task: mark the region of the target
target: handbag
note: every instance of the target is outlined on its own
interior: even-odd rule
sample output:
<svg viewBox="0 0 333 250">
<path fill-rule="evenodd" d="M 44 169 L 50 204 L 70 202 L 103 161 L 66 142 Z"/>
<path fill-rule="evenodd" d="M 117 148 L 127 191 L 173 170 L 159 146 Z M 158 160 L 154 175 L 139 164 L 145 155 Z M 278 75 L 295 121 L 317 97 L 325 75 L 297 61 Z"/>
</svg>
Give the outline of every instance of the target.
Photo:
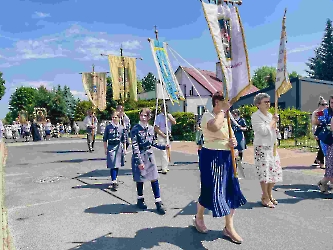
<svg viewBox="0 0 333 250">
<path fill-rule="evenodd" d="M 333 135 L 331 130 L 325 126 L 326 127 L 322 127 L 322 129 L 319 133 L 317 137 L 324 143 L 330 146 L 331 145 L 333 144 Z"/>
</svg>

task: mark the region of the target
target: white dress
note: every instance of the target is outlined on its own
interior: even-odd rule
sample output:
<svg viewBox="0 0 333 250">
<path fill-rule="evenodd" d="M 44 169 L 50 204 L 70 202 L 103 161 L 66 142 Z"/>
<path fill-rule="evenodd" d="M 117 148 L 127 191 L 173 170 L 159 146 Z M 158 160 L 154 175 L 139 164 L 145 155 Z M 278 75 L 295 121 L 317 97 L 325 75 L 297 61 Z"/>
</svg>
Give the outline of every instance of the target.
<svg viewBox="0 0 333 250">
<path fill-rule="evenodd" d="M 254 156 L 255 164 L 258 176 L 260 182 L 271 183 L 282 182 L 282 169 L 280 159 L 277 151 L 274 157 L 274 142 L 276 142 L 276 133 L 274 129 L 271 129 L 270 125 L 269 125 L 272 120 L 272 114 L 265 115 L 259 110 L 253 114 L 251 118 L 252 125 L 254 132 Z"/>
</svg>

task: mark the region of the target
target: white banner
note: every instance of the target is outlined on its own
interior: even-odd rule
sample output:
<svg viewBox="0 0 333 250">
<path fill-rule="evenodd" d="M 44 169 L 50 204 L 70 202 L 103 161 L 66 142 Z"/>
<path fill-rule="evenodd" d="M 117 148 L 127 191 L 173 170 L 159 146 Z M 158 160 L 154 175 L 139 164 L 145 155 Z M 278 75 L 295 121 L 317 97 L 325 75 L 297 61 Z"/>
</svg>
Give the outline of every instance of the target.
<svg viewBox="0 0 333 250">
<path fill-rule="evenodd" d="M 238 11 L 237 7 L 233 6 L 230 9 L 228 5 L 223 5 L 209 4 L 202 2 L 205 15 L 221 65 L 222 80 L 225 84 L 228 92 L 228 98 L 233 103 L 237 101 L 247 90 L 251 86 L 250 77 L 250 68 L 248 60 L 248 55 L 245 40 L 243 28 Z"/>
<path fill-rule="evenodd" d="M 286 48 L 287 40 L 285 22 L 286 17 L 285 14 L 283 20 L 282 25 L 282 29 L 280 43 L 279 52 L 278 63 L 277 72 L 276 76 L 275 89 L 277 96 L 278 97 L 287 92 L 292 87 L 290 82 L 288 73 L 287 68 L 287 52 Z"/>
</svg>

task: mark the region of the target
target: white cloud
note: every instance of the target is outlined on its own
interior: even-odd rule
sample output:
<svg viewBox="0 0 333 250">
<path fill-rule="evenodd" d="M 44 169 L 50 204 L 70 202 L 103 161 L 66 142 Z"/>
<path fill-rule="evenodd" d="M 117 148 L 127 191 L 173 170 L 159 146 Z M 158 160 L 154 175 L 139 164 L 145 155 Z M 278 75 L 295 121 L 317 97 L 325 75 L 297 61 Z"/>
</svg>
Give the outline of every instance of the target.
<svg viewBox="0 0 333 250">
<path fill-rule="evenodd" d="M 305 51 L 312 50 L 318 47 L 318 45 L 312 45 L 308 46 L 302 45 L 300 47 L 292 49 L 288 51 L 288 54 L 295 53 L 303 52 Z"/>
<path fill-rule="evenodd" d="M 86 93 L 83 91 L 71 90 L 71 92 L 74 96 L 74 97 L 82 99 L 87 99 Z"/>
<path fill-rule="evenodd" d="M 49 89 L 49 90 L 53 88 L 52 83 L 51 81 L 44 81 L 41 80 L 37 81 L 24 81 L 19 83 L 23 86 L 25 86 L 37 88 L 41 86 L 43 86 L 48 89 Z"/>
<path fill-rule="evenodd" d="M 34 18 L 43 18 L 50 17 L 50 14 L 48 13 L 39 12 L 35 12 L 32 16 Z"/>
<path fill-rule="evenodd" d="M 133 41 L 127 41 L 123 43 L 123 45 L 124 49 L 128 49 L 130 50 L 137 49 L 141 47 L 140 42 L 136 40 L 131 40 Z"/>
<path fill-rule="evenodd" d="M 0 64 L 0 68 L 7 68 L 20 64 L 16 62 L 12 63 L 7 62 Z"/>
</svg>

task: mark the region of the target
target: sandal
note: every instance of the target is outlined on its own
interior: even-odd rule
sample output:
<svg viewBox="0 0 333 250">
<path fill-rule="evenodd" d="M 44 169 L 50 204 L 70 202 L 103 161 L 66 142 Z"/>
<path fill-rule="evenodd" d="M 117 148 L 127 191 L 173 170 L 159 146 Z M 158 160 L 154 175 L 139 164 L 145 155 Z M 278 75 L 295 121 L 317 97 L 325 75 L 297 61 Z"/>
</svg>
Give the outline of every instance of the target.
<svg viewBox="0 0 333 250">
<path fill-rule="evenodd" d="M 272 197 L 271 199 L 270 197 L 270 201 L 275 205 L 279 204 L 278 203 L 278 201 Z"/>
<path fill-rule="evenodd" d="M 261 198 L 261 204 L 265 207 L 271 208 L 275 208 L 274 204 L 273 204 L 268 198 L 269 202 L 264 202 L 265 198 Z"/>
</svg>

